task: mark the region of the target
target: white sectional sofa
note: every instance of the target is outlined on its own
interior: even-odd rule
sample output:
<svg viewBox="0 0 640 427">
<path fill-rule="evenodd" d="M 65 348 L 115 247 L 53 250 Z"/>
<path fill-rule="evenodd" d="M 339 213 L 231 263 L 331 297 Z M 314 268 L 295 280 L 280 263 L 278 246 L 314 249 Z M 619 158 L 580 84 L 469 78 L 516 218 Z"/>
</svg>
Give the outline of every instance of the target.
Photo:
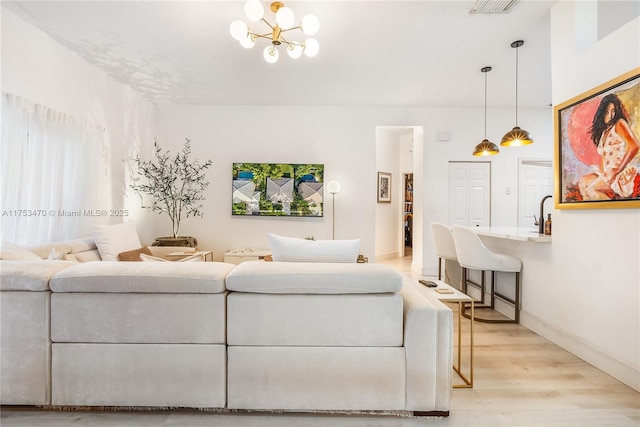
<svg viewBox="0 0 640 427">
<path fill-rule="evenodd" d="M 1 261 L 2 335 L 0 345 L 2 383 L 1 404 L 70 406 L 179 407 L 298 411 L 321 410 L 395 410 L 447 415 L 450 408 L 452 352 L 452 312 L 439 301 L 420 294 L 417 283 L 380 264 L 358 264 L 254 261 L 237 265 L 214 262 L 167 263 L 97 262 L 41 261 Z"/>
</svg>

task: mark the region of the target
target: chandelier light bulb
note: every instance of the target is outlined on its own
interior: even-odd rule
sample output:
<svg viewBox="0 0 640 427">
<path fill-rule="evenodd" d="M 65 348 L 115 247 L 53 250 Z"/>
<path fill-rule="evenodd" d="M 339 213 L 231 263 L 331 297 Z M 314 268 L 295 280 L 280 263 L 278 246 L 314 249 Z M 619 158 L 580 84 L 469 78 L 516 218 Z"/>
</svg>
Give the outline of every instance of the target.
<svg viewBox="0 0 640 427">
<path fill-rule="evenodd" d="M 293 12 L 290 8 L 286 7 L 281 7 L 276 14 L 276 21 L 278 26 L 284 30 L 290 29 L 294 24 L 295 20 L 295 16 Z"/>
<path fill-rule="evenodd" d="M 302 55 L 303 51 L 303 47 L 299 45 L 295 44 L 289 44 L 287 47 L 287 52 L 290 57 L 294 59 L 300 58 Z"/>
<path fill-rule="evenodd" d="M 230 33 L 234 39 L 240 41 L 248 35 L 248 27 L 244 22 L 239 20 L 234 20 L 230 25 Z"/>
<path fill-rule="evenodd" d="M 261 20 L 264 14 L 264 8 L 262 4 L 259 0 L 248 0 L 245 4 L 244 8 L 245 14 L 249 20 L 253 22 L 257 22 Z"/>
<path fill-rule="evenodd" d="M 319 21 L 317 17 L 313 15 L 307 15 L 302 19 L 301 26 L 302 30 L 305 34 L 310 36 L 314 35 L 318 32 L 319 28 Z"/>
<path fill-rule="evenodd" d="M 265 61 L 272 64 L 277 62 L 279 57 L 279 53 L 275 46 L 271 45 L 272 46 L 268 46 L 264 49 L 263 54 Z"/>
<path fill-rule="evenodd" d="M 304 52 L 306 56 L 310 57 L 314 57 L 318 54 L 319 50 L 319 45 L 318 41 L 312 38 L 308 38 L 305 42 L 304 45 Z"/>
<path fill-rule="evenodd" d="M 247 34 L 248 35 L 244 38 L 240 40 L 240 42 L 241 46 L 247 49 L 248 49 L 252 48 L 255 44 L 255 39 L 251 35 Z"/>
</svg>

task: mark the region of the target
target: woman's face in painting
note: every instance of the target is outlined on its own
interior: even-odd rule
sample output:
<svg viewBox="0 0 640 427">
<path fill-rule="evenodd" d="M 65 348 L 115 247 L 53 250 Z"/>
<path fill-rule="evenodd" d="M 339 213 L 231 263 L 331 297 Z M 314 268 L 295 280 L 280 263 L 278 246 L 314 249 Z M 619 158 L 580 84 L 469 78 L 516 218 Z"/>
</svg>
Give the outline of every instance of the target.
<svg viewBox="0 0 640 427">
<path fill-rule="evenodd" d="M 615 106 L 612 102 L 607 105 L 607 108 L 604 116 L 604 120 L 605 124 L 610 125 L 613 121 L 615 117 Z"/>
</svg>

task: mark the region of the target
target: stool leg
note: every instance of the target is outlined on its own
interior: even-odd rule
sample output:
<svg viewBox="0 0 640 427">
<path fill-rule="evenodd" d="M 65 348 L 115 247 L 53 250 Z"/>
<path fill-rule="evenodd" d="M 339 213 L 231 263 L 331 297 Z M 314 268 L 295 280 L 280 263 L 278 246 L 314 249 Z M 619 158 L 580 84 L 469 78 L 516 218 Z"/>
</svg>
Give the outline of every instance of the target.
<svg viewBox="0 0 640 427">
<path fill-rule="evenodd" d="M 441 272 L 442 258 L 439 257 L 438 260 L 438 280 L 441 280 L 442 276 L 441 277 Z"/>
<path fill-rule="evenodd" d="M 467 294 L 467 269 L 463 267 L 461 269 L 461 288 L 463 293 Z"/>
<path fill-rule="evenodd" d="M 519 324 L 520 314 L 520 272 L 516 272 L 515 297 L 515 320 L 514 318 L 515 323 Z"/>
<path fill-rule="evenodd" d="M 490 306 L 492 310 L 493 309 L 495 308 L 495 272 L 493 271 L 491 271 L 491 288 L 490 292 L 491 300 Z"/>
</svg>

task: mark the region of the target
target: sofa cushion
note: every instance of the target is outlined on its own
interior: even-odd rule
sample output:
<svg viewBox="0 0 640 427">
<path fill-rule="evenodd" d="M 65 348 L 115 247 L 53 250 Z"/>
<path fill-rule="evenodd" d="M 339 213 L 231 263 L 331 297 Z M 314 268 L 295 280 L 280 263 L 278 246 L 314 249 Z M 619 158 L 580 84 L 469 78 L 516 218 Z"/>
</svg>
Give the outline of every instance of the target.
<svg viewBox="0 0 640 427">
<path fill-rule="evenodd" d="M 93 237 L 98 250 L 103 261 L 117 261 L 119 253 L 139 248 L 142 246 L 140 242 L 134 222 L 130 220 L 119 224 L 107 225 L 93 225 Z"/>
<path fill-rule="evenodd" d="M 30 261 L 40 260 L 48 255 L 41 257 L 36 254 L 28 249 L 19 246 L 9 242 L 2 242 L 0 249 L 0 260 L 10 260 L 25 261 L 32 260 Z"/>
<path fill-rule="evenodd" d="M 0 295 L 0 326 L 1 334 L 0 357 L 0 405 L 49 405 L 51 390 L 50 318 L 49 313 L 51 292 L 34 292 L 2 291 Z M 0 424 L 5 425 L 4 415 Z"/>
<path fill-rule="evenodd" d="M 181 294 L 157 293 L 89 293 L 75 292 L 64 293 L 56 292 L 51 295 L 51 341 L 56 342 L 79 343 L 163 343 L 224 344 L 226 336 L 226 293 L 208 294 L 185 293 Z"/>
<path fill-rule="evenodd" d="M 55 275 L 50 282 L 50 289 L 55 292 L 119 292 L 132 293 L 136 292 L 145 293 L 220 293 L 225 291 L 225 277 L 235 266 L 231 264 L 212 262 L 188 263 L 128 263 L 109 261 L 100 261 L 77 264 L 70 268 Z"/>
<path fill-rule="evenodd" d="M 403 346 L 403 299 L 399 293 L 344 295 L 306 295 L 266 294 L 230 292 L 227 298 L 227 341 L 229 345 L 290 346 L 331 346 L 356 347 L 363 346 L 380 347 Z"/>
<path fill-rule="evenodd" d="M 48 260 L 43 260 L 39 259 L 36 261 L 21 261 L 9 260 L 0 262 L 0 290 L 5 291 L 48 291 L 50 278 L 58 272 L 76 265 L 76 263 L 68 261 Z"/>
<path fill-rule="evenodd" d="M 352 294 L 398 292 L 402 285 L 402 277 L 389 266 L 378 264 L 336 263 L 267 262 L 260 260 L 244 262 L 238 265 L 227 277 L 226 285 L 229 290 L 240 292 L 286 294 Z"/>
<path fill-rule="evenodd" d="M 348 240 L 311 240 L 294 238 L 281 236 L 269 233 L 268 238 L 272 253 L 273 261 L 278 262 L 301 262 L 342 263 L 356 263 L 360 246 L 360 239 Z"/>
<path fill-rule="evenodd" d="M 81 406 L 169 407 L 220 408 L 225 406 L 226 393 L 226 345 L 181 344 L 53 344 L 52 346 L 52 391 L 51 404 L 76 407 Z M 120 420 L 121 421 L 107 421 L 100 424 L 125 426 L 140 422 Z M 80 413 L 68 418 L 82 418 Z M 145 415 L 133 415 L 136 419 Z"/>
<path fill-rule="evenodd" d="M 406 365 L 404 347 L 338 347 L 228 346 L 227 408 L 232 409 L 252 409 L 304 411 L 317 410 L 405 410 Z M 364 419 L 357 419 L 344 425 L 381 425 L 376 422 L 367 423 Z M 331 425 L 326 419 L 322 419 L 317 425 Z M 401 421 L 397 425 L 410 425 Z"/>
</svg>

